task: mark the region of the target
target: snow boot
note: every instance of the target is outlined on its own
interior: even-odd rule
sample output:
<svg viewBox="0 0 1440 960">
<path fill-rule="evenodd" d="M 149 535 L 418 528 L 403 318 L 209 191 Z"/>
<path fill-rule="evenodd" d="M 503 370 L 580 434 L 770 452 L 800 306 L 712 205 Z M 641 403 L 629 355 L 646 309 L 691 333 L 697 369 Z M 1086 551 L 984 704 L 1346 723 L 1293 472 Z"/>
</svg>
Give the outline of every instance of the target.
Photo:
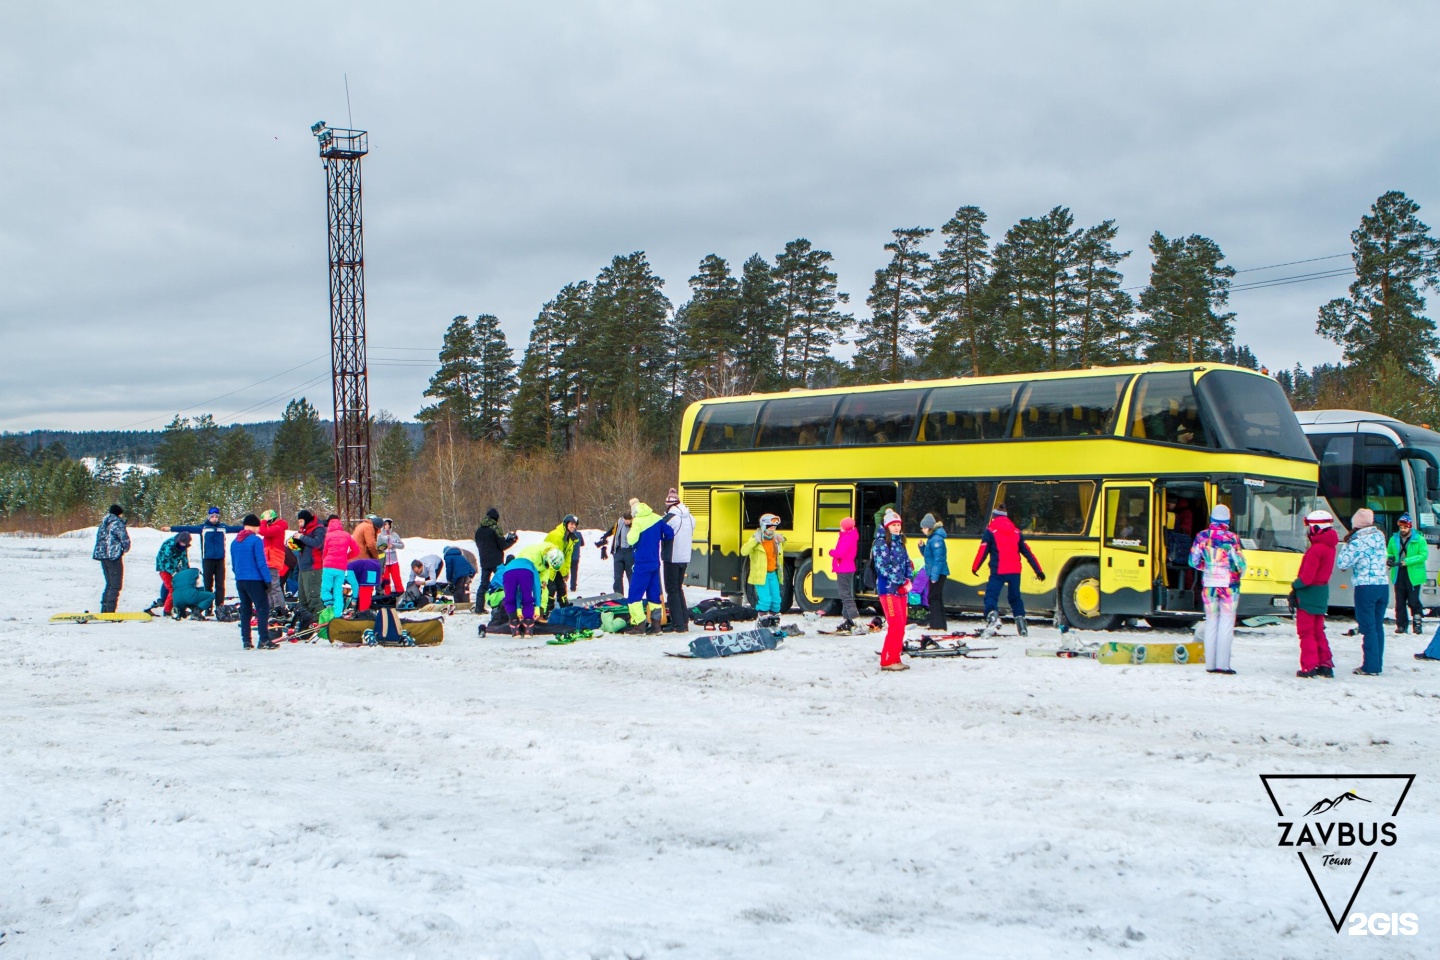
<svg viewBox="0 0 1440 960">
<path fill-rule="evenodd" d="M 997 611 L 993 610 L 985 616 L 985 625 L 982 630 L 980 635 L 980 639 L 985 640 L 989 639 L 995 635 L 999 630 L 1001 625 L 1000 616 Z"/>
<path fill-rule="evenodd" d="M 762 628 L 773 630 L 779 626 L 780 618 L 779 613 L 767 613 L 758 617 L 757 621 L 757 625 Z"/>
<path fill-rule="evenodd" d="M 1416 635 L 1421 635 L 1423 632 L 1423 620 L 1417 616 L 1412 620 L 1412 633 Z"/>
<path fill-rule="evenodd" d="M 1028 625 L 1025 617 L 1016 617 L 1015 622 L 1017 632 L 1020 637 L 1028 637 Z"/>
</svg>

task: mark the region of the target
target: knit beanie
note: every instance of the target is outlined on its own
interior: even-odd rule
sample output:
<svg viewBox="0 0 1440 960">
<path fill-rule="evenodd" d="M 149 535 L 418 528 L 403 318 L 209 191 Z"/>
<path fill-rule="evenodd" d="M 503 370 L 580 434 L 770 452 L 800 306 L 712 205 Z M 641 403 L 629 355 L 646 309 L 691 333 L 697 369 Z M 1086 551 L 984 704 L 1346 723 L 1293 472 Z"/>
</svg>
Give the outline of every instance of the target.
<svg viewBox="0 0 1440 960">
<path fill-rule="evenodd" d="M 307 509 L 300 509 L 297 514 L 298 519 L 303 523 L 306 524 L 310 523 L 314 518 L 313 513 Z"/>
<path fill-rule="evenodd" d="M 996 503 L 991 513 L 995 516 L 1008 516 L 1006 505 L 1002 503 Z"/>
<path fill-rule="evenodd" d="M 903 522 L 901 517 L 894 509 L 887 509 L 884 515 L 883 522 L 883 526 L 888 528 L 892 523 Z"/>
<path fill-rule="evenodd" d="M 125 512 L 121 505 L 117 504 L 112 504 L 109 508 L 109 513 L 116 516 L 121 516 Z"/>
<path fill-rule="evenodd" d="M 666 505 L 674 505 L 680 503 L 680 498 L 676 489 L 677 488 L 670 488 L 665 499 Z"/>
<path fill-rule="evenodd" d="M 923 517 L 920 525 L 922 529 L 934 529 L 937 525 L 937 521 L 932 513 L 928 513 Z"/>
<path fill-rule="evenodd" d="M 1222 503 L 1215 506 L 1212 511 L 1210 518 L 1212 522 L 1217 523 L 1228 524 L 1231 520 L 1231 512 L 1228 506 Z"/>
<path fill-rule="evenodd" d="M 207 510 L 207 515 L 219 515 L 221 511 L 217 506 L 212 506 Z"/>
<path fill-rule="evenodd" d="M 1353 514 L 1351 528 L 1355 529 L 1372 526 L 1374 525 L 1374 511 L 1368 508 L 1361 508 Z"/>
<path fill-rule="evenodd" d="M 260 519 L 253 513 L 248 513 L 242 520 L 242 526 L 247 527 L 258 527 L 260 524 Z"/>
<path fill-rule="evenodd" d="M 498 509 L 492 506 L 486 512 L 486 517 L 497 522 L 499 520 L 500 516 Z"/>
</svg>

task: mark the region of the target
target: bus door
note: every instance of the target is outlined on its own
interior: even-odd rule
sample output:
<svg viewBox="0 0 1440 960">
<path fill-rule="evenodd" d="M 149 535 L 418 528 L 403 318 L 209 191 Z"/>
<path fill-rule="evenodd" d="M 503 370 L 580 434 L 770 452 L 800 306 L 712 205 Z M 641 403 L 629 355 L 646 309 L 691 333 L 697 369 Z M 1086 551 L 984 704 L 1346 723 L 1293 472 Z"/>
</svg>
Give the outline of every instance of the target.
<svg viewBox="0 0 1440 960">
<path fill-rule="evenodd" d="M 829 554 L 836 544 L 840 533 L 840 521 L 847 517 L 854 517 L 854 499 L 855 491 L 853 486 L 836 487 L 818 487 L 815 492 L 815 510 L 811 575 L 809 584 L 799 585 L 808 598 L 839 598 L 838 586 L 830 571 Z"/>
<path fill-rule="evenodd" d="M 898 484 L 891 482 L 865 482 L 856 484 L 857 511 L 854 516 L 860 535 L 857 556 L 857 571 L 856 592 L 862 592 L 864 580 L 863 572 L 869 560 L 872 545 L 878 533 L 875 514 L 886 506 L 898 506 Z"/>
<path fill-rule="evenodd" d="M 1156 483 L 1155 503 L 1157 538 L 1155 554 L 1156 582 L 1155 610 L 1182 613 L 1196 613 L 1204 611 L 1199 588 L 1199 573 L 1189 566 L 1189 553 L 1195 534 L 1207 526 L 1209 513 L 1204 481 L 1198 478 L 1183 480 L 1169 479 Z"/>
<path fill-rule="evenodd" d="M 739 551 L 742 539 L 741 522 L 741 490 L 737 488 L 711 488 L 710 494 L 708 537 L 709 586 L 713 589 L 735 596 L 741 592 L 740 576 L 741 562 Z"/>
<path fill-rule="evenodd" d="M 1100 550 L 1100 610 L 1105 615 L 1137 616 L 1150 613 L 1154 610 L 1152 588 L 1155 569 L 1154 557 L 1156 540 L 1152 505 L 1154 497 L 1153 483 L 1146 481 L 1106 482 L 1103 488 L 1102 536 Z"/>
</svg>

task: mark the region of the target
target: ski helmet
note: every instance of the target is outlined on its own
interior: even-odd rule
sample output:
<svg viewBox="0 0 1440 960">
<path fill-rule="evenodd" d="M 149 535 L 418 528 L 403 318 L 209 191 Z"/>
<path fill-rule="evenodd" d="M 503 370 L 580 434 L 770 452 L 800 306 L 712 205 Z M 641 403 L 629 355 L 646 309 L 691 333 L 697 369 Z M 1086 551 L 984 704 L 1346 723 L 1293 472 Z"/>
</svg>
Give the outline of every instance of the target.
<svg viewBox="0 0 1440 960">
<path fill-rule="evenodd" d="M 1323 509 L 1316 509 L 1307 514 L 1304 520 L 1307 525 L 1313 533 L 1332 526 L 1333 524 L 1333 517 L 1330 512 Z"/>
<path fill-rule="evenodd" d="M 564 560 L 563 555 L 559 549 L 552 547 L 545 551 L 543 555 L 543 561 L 548 568 L 553 569 L 559 569 L 562 565 Z"/>
<path fill-rule="evenodd" d="M 759 525 L 761 528 L 768 527 L 778 527 L 780 523 L 780 518 L 776 515 L 768 513 L 761 516 L 759 520 Z"/>
<path fill-rule="evenodd" d="M 578 526 L 579 519 L 575 514 L 567 514 L 562 521 L 563 524 L 576 523 Z"/>
</svg>

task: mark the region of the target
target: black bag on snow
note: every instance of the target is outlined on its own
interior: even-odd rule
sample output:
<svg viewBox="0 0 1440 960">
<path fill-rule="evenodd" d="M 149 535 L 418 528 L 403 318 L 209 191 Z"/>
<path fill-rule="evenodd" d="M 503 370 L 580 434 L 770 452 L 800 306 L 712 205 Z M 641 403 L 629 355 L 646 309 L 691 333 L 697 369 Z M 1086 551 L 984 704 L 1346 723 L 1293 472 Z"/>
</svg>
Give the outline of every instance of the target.
<svg viewBox="0 0 1440 960">
<path fill-rule="evenodd" d="M 726 599 L 718 598 L 704 601 L 691 610 L 691 622 L 705 624 L 727 622 L 742 622 L 755 620 L 757 615 L 754 609 Z"/>
</svg>

